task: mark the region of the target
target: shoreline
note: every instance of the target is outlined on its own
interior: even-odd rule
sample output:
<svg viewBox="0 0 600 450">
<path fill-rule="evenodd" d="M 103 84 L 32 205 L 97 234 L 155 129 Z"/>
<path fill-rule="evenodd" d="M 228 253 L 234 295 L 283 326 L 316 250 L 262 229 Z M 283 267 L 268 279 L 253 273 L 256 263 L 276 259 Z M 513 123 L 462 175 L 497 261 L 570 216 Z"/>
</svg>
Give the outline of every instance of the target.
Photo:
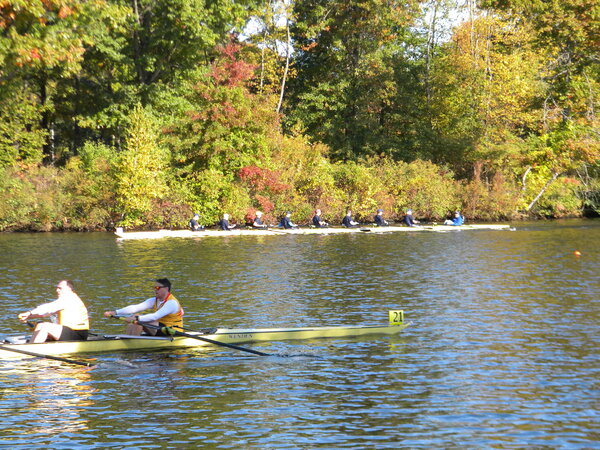
<svg viewBox="0 0 600 450">
<path fill-rule="evenodd" d="M 524 217 L 508 220 L 468 220 L 464 225 L 479 225 L 520 223 L 532 222 L 545 223 L 560 222 L 574 220 L 591 221 L 600 219 L 599 216 L 592 217 L 586 216 L 577 216 L 575 217 L 547 218 L 543 217 Z M 114 226 L 109 228 L 87 229 L 76 229 L 78 228 L 66 229 L 55 228 L 45 230 L 39 229 L 23 228 L 0 231 L 0 234 L 23 233 L 31 233 L 31 234 L 44 233 L 115 233 L 119 227 Z M 125 230 L 126 233 L 139 232 L 150 232 L 167 231 L 171 232 L 192 231 L 185 227 L 174 227 L 155 228 L 145 227 L 133 227 Z M 418 225 L 422 227 L 438 226 L 443 225 L 442 221 L 422 222 Z M 261 231 L 260 229 L 255 229 L 249 226 L 240 226 L 231 231 L 238 231 L 242 230 L 246 232 Z M 400 222 L 390 222 L 390 227 L 411 229 L 405 226 Z M 307 223 L 300 225 L 299 230 L 318 230 Z M 212 233 L 220 231 L 227 232 L 220 229 L 216 226 L 204 228 Z M 365 223 L 355 228 L 376 228 L 373 223 Z M 332 226 L 322 229 L 336 229 L 345 230 L 340 224 L 339 226 Z M 281 229 L 277 227 L 270 227 L 269 230 L 287 232 L 288 230 Z"/>
</svg>

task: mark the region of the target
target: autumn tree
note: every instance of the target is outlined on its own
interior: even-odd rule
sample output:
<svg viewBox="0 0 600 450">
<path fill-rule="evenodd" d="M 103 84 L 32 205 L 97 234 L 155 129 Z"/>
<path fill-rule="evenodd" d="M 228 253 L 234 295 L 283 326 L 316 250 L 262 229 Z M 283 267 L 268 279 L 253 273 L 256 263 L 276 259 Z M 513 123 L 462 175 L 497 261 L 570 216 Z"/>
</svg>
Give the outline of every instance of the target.
<svg viewBox="0 0 600 450">
<path fill-rule="evenodd" d="M 432 123 L 439 140 L 436 159 L 451 164 L 464 174 L 472 170 L 473 164 L 478 161 L 483 161 L 489 166 L 497 166 L 518 163 L 518 158 L 514 159 L 527 136 L 538 131 L 541 109 L 538 101 L 544 89 L 539 75 L 542 68 L 540 58 L 531 45 L 531 34 L 527 27 L 515 20 L 507 19 L 490 14 L 484 14 L 460 25 L 436 62 L 433 78 L 432 111 Z"/>
<path fill-rule="evenodd" d="M 119 156 L 115 170 L 115 178 L 116 182 L 115 193 L 117 200 L 117 207 L 122 217 L 121 226 L 140 226 L 148 220 L 144 215 L 152 210 L 152 202 L 163 197 L 167 190 L 166 176 L 165 169 L 168 164 L 168 153 L 159 145 L 156 127 L 150 114 L 138 105 L 132 112 L 124 151 Z"/>
<path fill-rule="evenodd" d="M 15 109 L 15 114 L 10 117 L 4 127 L 16 131 L 15 135 L 4 138 L 5 146 L 31 153 L 28 143 L 35 142 L 36 146 L 43 140 L 44 155 L 50 160 L 55 159 L 55 145 L 61 122 L 71 119 L 57 117 L 56 93 L 61 92 L 61 82 L 80 73 L 82 69 L 83 56 L 87 48 L 93 45 L 97 36 L 107 31 L 107 21 L 118 21 L 122 15 L 105 0 L 86 1 L 80 0 L 34 0 L 26 2 L 8 0 L 0 3 L 0 84 L 3 88 L 0 98 L 0 110 Z M 17 105 L 23 105 L 23 109 L 16 109 Z"/>
<path fill-rule="evenodd" d="M 600 67 L 599 58 L 600 38 L 600 24 L 598 17 L 600 6 L 596 0 L 576 0 L 565 2 L 533 2 L 521 0 L 483 0 L 481 6 L 494 8 L 528 24 L 533 30 L 532 45 L 543 58 L 544 68 L 539 72 L 545 88 L 541 102 L 543 113 L 540 119 L 540 131 L 530 139 L 530 153 L 522 163 L 524 172 L 523 181 L 524 190 L 537 183 L 525 209 L 530 211 L 550 185 L 561 175 L 589 174 L 588 168 L 594 170 L 600 160 L 600 147 L 598 136 L 599 123 L 597 114 L 600 92 Z M 587 184 L 587 176 L 579 176 L 581 183 Z M 539 181 L 534 183 L 536 175 Z"/>
<path fill-rule="evenodd" d="M 174 155 L 178 174 L 189 188 L 191 201 L 195 209 L 212 220 L 217 218 L 223 205 L 241 194 L 232 186 L 241 168 L 258 164 L 268 158 L 270 150 L 266 137 L 277 128 L 277 118 L 272 104 L 249 91 L 249 81 L 254 77 L 255 67 L 239 59 L 240 45 L 232 42 L 220 49 L 220 55 L 208 69 L 196 74 L 195 82 L 185 95 L 185 103 L 181 104 L 179 109 L 170 111 L 173 116 L 170 124 L 165 124 L 165 138 Z M 238 206 L 241 199 L 234 202 Z"/>
</svg>

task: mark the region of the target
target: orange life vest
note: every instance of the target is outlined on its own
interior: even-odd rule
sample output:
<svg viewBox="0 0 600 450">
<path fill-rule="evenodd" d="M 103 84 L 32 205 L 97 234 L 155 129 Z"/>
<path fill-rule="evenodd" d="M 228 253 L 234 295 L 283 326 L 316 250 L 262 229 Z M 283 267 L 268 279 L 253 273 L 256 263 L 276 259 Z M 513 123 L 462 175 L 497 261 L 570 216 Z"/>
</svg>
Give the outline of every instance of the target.
<svg viewBox="0 0 600 450">
<path fill-rule="evenodd" d="M 160 306 L 170 300 L 176 300 L 178 307 L 178 312 L 164 316 L 158 321 L 168 327 L 176 327 L 182 329 L 183 327 L 183 316 L 184 312 L 181 306 L 178 301 L 173 294 L 169 293 L 169 294 L 164 301 Z M 154 309 L 155 313 L 159 308 L 159 300 L 155 298 Z"/>
</svg>

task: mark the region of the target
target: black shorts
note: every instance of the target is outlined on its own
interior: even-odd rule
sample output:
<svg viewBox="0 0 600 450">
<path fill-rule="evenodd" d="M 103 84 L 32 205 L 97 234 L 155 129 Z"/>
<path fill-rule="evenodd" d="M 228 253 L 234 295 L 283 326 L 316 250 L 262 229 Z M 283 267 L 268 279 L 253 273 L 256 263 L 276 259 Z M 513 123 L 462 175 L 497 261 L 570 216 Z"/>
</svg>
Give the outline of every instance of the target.
<svg viewBox="0 0 600 450">
<path fill-rule="evenodd" d="M 171 337 L 170 335 L 163 333 L 162 328 L 167 326 L 163 325 L 165 324 L 159 322 L 159 327 L 160 325 L 161 329 L 156 330 L 156 334 L 153 336 L 162 337 Z"/>
<path fill-rule="evenodd" d="M 88 334 L 88 330 L 74 330 L 67 326 L 63 326 L 61 334 L 58 341 L 83 341 L 87 340 Z"/>
</svg>

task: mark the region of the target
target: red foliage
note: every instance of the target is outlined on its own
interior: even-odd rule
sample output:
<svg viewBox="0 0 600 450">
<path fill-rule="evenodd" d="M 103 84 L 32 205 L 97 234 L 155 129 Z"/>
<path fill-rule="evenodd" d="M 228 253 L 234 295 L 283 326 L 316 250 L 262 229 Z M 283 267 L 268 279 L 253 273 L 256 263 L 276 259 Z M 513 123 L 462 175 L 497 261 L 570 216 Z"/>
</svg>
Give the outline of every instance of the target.
<svg viewBox="0 0 600 450">
<path fill-rule="evenodd" d="M 207 120 L 208 118 L 208 114 L 204 110 L 199 112 L 191 111 L 186 112 L 187 116 L 193 121 L 200 121 Z"/>
<path fill-rule="evenodd" d="M 241 180 L 245 181 L 255 192 L 263 192 L 267 191 L 273 193 L 280 193 L 290 188 L 290 186 L 279 181 L 279 173 L 268 169 L 265 169 L 254 166 L 247 166 L 240 169 L 238 174 Z"/>
<path fill-rule="evenodd" d="M 271 200 L 266 197 L 260 195 L 256 195 L 256 199 L 259 206 L 258 208 L 251 207 L 247 209 L 246 213 L 244 217 L 246 224 L 252 224 L 256 216 L 256 212 L 259 211 L 263 212 L 263 219 L 267 222 L 271 222 L 272 220 L 270 213 L 274 208 L 274 204 Z"/>
<path fill-rule="evenodd" d="M 240 49 L 240 45 L 230 42 L 224 47 L 220 49 L 220 55 L 211 68 L 210 75 L 215 81 L 219 85 L 231 87 L 237 86 L 251 79 L 254 74 L 255 66 L 248 63 L 242 60 L 237 60 L 236 55 Z"/>
<path fill-rule="evenodd" d="M 270 199 L 264 196 L 260 195 L 255 195 L 256 199 L 259 205 L 260 205 L 260 209 L 263 213 L 267 214 L 271 212 L 274 209 L 275 205 Z"/>
</svg>

